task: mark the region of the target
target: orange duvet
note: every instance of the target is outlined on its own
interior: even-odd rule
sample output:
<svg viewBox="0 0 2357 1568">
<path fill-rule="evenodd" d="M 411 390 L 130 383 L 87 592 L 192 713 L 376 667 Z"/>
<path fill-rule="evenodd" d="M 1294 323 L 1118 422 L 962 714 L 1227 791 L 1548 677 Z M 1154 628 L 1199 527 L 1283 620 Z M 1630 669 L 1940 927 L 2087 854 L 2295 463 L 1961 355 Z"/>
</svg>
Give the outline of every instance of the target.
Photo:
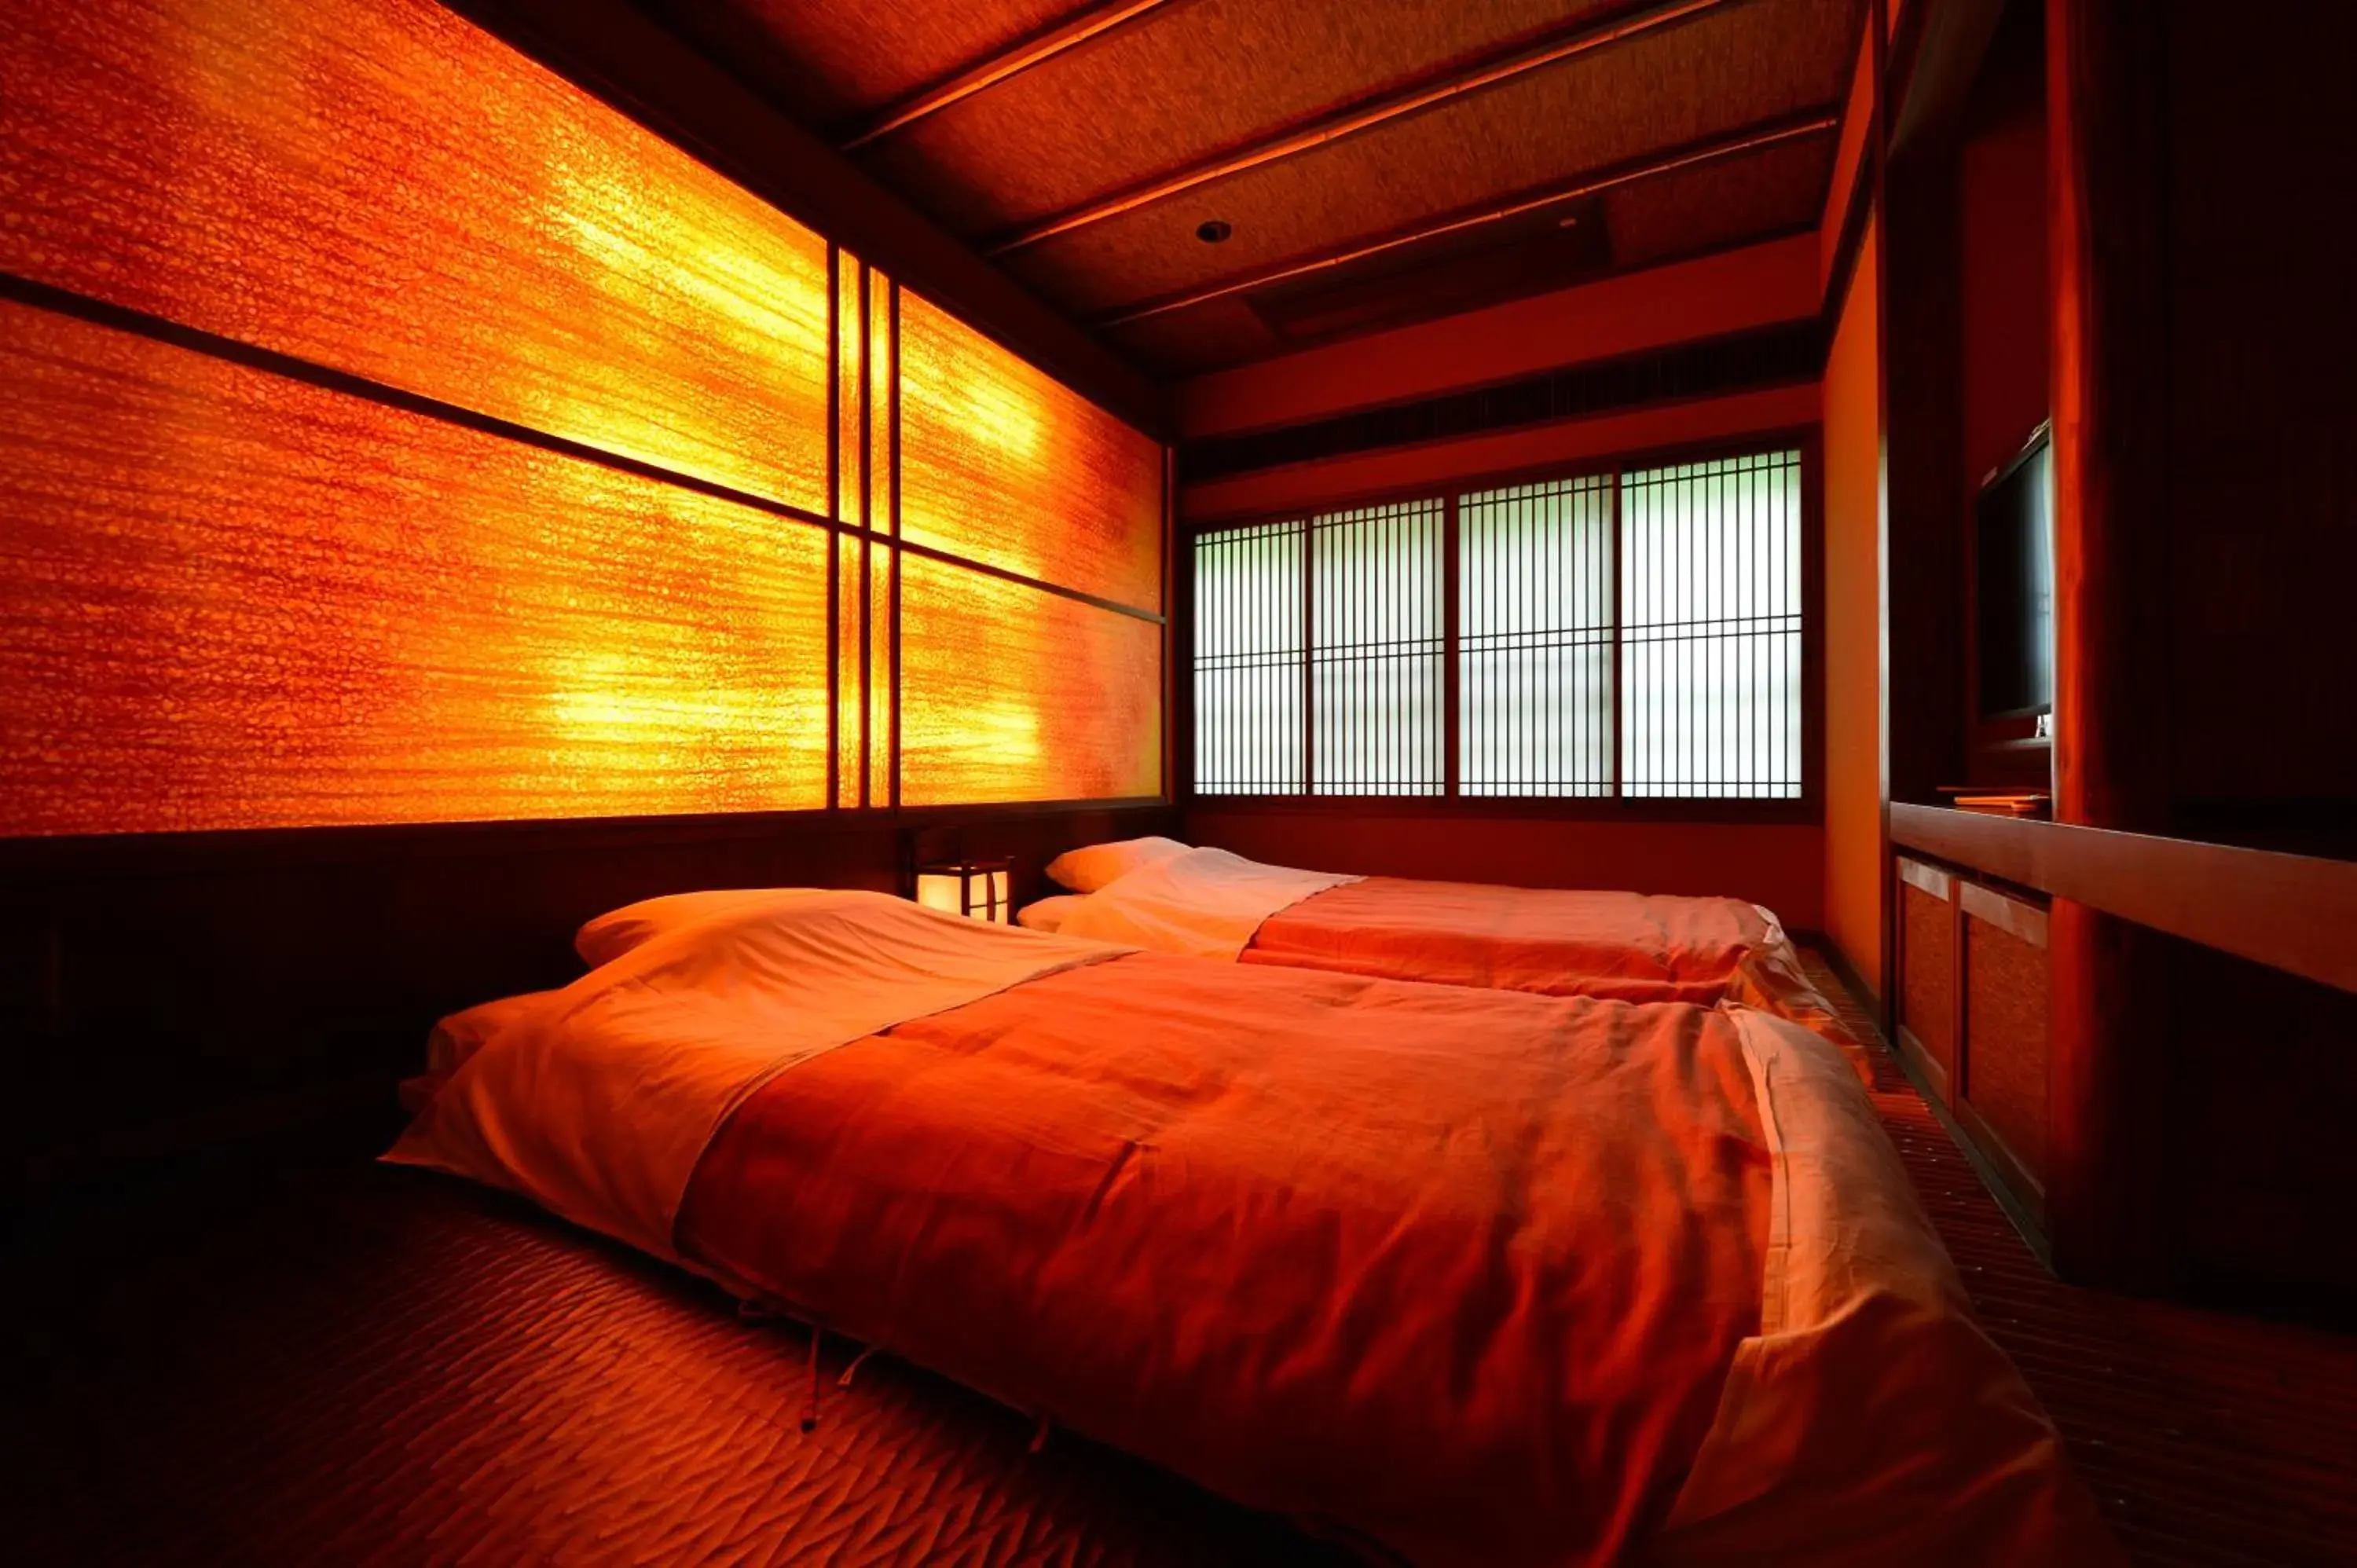
<svg viewBox="0 0 2357 1568">
<path fill-rule="evenodd" d="M 706 1155 L 682 1213 L 681 1249 L 784 1299 L 802 1314 L 1189 1475 L 1232 1498 L 1364 1535 L 1434 1564 L 1602 1561 L 1660 1524 L 1709 1423 L 1734 1347 L 1757 1330 L 1770 1179 L 1744 1062 L 1725 1018 L 1697 1010 L 1598 1008 L 1320 975 L 1211 969 L 1197 961 L 1146 954 L 1049 977 L 837 1052 L 779 1077 L 743 1106 Z"/>
<path fill-rule="evenodd" d="M 1222 1493 L 1416 1564 L 2105 1563 L 2113 1552 L 2028 1390 L 1976 1327 L 1857 1086 L 1823 1040 L 1751 1010 L 1558 998 L 1104 950 L 1096 962 L 1042 949 L 1058 968 L 749 1076 L 693 1167 L 669 1238 L 679 1260 L 823 1326 L 942 1372 L 1012 1405 L 1169 1466 Z M 554 1082 L 617 1054 L 641 1078 L 640 1041 L 725 1040 L 772 965 L 746 925 L 685 933 L 712 952 L 609 963 L 480 1048 L 396 1154 L 528 1189 L 497 1153 L 518 1137 L 561 1158 L 574 1112 L 511 1102 L 499 1138 L 436 1122 L 505 1050 L 515 1083 Z"/>
<path fill-rule="evenodd" d="M 1281 964 L 1451 983 L 1635 1001 L 1676 1001 L 1708 1005 L 1729 994 L 1746 959 L 1781 940 L 1781 933 L 1756 906 L 1728 898 L 1662 897 L 1624 892 L 1539 889 L 1371 876 L 1319 892 L 1267 918 L 1240 957 L 1243 962 Z"/>
<path fill-rule="evenodd" d="M 1641 1002 L 1673 1001 L 1708 1005 L 1728 998 L 1775 1012 L 1848 1043 L 1835 1015 L 1802 973 L 1780 925 L 1756 906 L 1732 898 L 1676 897 L 1370 877 L 1321 891 L 1267 918 L 1238 957 L 1240 962 L 1321 969 L 1391 978 Z"/>
<path fill-rule="evenodd" d="M 1745 1003 L 1792 1019 L 1855 1049 L 1829 1006 L 1809 983 L 1779 922 L 1766 911 L 1743 900 L 1338 875 L 1263 865 L 1218 849 L 1196 848 L 1152 860 L 1079 900 L 1054 927 L 1062 934 L 1201 957 L 1454 984 L 1641 1002 Z"/>
</svg>

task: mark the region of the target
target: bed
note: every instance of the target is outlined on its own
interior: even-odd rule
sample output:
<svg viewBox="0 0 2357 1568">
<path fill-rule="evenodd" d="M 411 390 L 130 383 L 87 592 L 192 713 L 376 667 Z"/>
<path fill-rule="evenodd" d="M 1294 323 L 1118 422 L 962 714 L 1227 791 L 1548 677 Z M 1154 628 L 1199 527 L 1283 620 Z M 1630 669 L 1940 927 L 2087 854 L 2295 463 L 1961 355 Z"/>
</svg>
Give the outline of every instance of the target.
<svg viewBox="0 0 2357 1568">
<path fill-rule="evenodd" d="M 1393 978 L 1638 1002 L 1675 1001 L 1706 1005 L 1732 999 L 1778 1013 L 1856 1049 L 1833 1010 L 1810 984 L 1776 916 L 1760 906 L 1733 898 L 1652 896 L 1627 892 L 1544 889 L 1330 874 L 1264 865 L 1223 851 L 1152 838 L 1091 846 L 1058 858 L 1048 872 L 1079 892 L 1028 905 L 1019 917 L 1027 927 L 1192 956 Z"/>
<path fill-rule="evenodd" d="M 1853 1076 L 1824 1039 L 1760 1009 L 1561 997 L 1192 960 L 954 918 L 875 894 L 785 889 L 662 897 L 588 924 L 579 945 L 597 966 L 561 991 L 507 998 L 445 1022 L 418 1116 L 387 1157 L 493 1184 L 813 1326 L 877 1348 L 1379 1556 L 1412 1563 L 1601 1563 L 1638 1554 L 1666 1563 L 2103 1563 L 2115 1555 L 2038 1403 L 1979 1326 Z"/>
<path fill-rule="evenodd" d="M 1854 1078 L 1824 1040 L 1769 1013 L 1442 986 L 1284 968 L 1242 968 L 960 919 L 872 894 L 782 890 L 683 896 L 619 913 L 634 929 L 582 980 L 445 1031 L 444 1070 L 390 1158 L 489 1182 L 815 1326 L 931 1369 L 1031 1415 L 1127 1450 L 1380 1558 L 1433 1565 L 1610 1563 L 2110 1563 L 2115 1554 L 2031 1394 L 1981 1330 Z"/>
</svg>

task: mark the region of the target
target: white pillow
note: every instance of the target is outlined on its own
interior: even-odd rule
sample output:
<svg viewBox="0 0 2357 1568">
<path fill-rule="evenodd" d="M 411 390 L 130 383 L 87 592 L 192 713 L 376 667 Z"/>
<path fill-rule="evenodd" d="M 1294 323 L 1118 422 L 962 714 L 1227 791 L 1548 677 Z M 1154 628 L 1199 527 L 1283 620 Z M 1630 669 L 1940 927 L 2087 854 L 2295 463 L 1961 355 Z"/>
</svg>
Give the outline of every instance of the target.
<svg viewBox="0 0 2357 1568">
<path fill-rule="evenodd" d="M 1034 902 L 1021 909 L 1017 916 L 1017 922 L 1025 928 L 1048 933 L 1055 933 L 1083 900 L 1077 895 L 1049 896 Z"/>
<path fill-rule="evenodd" d="M 427 1047 L 427 1073 L 444 1076 L 454 1072 L 503 1026 L 525 1015 L 555 993 L 544 991 L 498 999 L 452 1015 L 438 1021 L 430 1033 Z"/>
<path fill-rule="evenodd" d="M 781 889 L 733 889 L 685 893 L 649 898 L 596 917 L 579 928 L 573 945 L 586 964 L 594 969 L 627 953 L 650 940 L 677 927 L 748 903 L 777 898 Z"/>
<path fill-rule="evenodd" d="M 1060 885 L 1081 894 L 1093 893 L 1135 870 L 1189 850 L 1189 846 L 1166 837 L 1149 836 L 1082 847 L 1060 855 L 1046 867 L 1047 875 Z"/>
</svg>

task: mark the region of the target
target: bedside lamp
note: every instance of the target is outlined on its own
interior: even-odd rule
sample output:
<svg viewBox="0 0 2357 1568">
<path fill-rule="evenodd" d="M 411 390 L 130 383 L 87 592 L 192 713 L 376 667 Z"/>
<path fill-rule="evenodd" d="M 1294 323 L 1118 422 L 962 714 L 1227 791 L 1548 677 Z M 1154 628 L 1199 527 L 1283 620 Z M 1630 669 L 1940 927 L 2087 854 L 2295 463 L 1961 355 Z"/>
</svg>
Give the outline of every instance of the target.
<svg viewBox="0 0 2357 1568">
<path fill-rule="evenodd" d="M 990 922 L 1011 924 L 1010 885 L 1011 861 L 1004 859 L 965 859 L 920 865 L 917 873 L 916 901 L 921 906 Z"/>
</svg>

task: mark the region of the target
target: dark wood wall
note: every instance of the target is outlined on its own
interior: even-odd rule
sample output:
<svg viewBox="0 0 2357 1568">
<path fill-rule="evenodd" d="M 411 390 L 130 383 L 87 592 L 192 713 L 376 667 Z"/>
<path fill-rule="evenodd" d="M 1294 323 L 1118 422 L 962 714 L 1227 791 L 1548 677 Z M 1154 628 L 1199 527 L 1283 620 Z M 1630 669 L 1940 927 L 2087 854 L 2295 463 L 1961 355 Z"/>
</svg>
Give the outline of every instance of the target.
<svg viewBox="0 0 2357 1568">
<path fill-rule="evenodd" d="M 1993 1137 L 2040 1167 L 2014 1185 L 2046 1221 L 2058 1267 L 2086 1281 L 2347 1317 L 2357 1277 L 2328 1239 L 2351 1224 L 2350 1186 L 2328 1168 L 2357 1102 L 2357 995 L 2167 936 L 2123 911 L 2243 903 L 2256 946 L 2296 972 L 2310 929 L 2357 947 L 2344 918 L 2276 929 L 2263 865 L 2231 887 L 2178 865 L 2168 839 L 2248 845 L 2344 860 L 2357 854 L 2357 707 L 2341 606 L 2357 568 L 2357 389 L 2345 365 L 2357 336 L 2357 298 L 2343 264 L 2357 220 L 2333 196 L 2357 181 L 2357 115 L 2343 84 L 2357 69 L 2357 12 L 2344 6 L 2222 7 L 2190 0 L 1939 0 L 1902 13 L 1889 85 L 1900 106 L 1881 213 L 1887 254 L 1889 763 L 1892 820 L 1943 868 L 2050 891 L 2042 973 L 2019 952 L 1954 1017 L 2011 1020 L 2011 1026 L 1949 1035 L 1932 983 L 1973 974 L 1900 871 L 1903 1019 L 1926 1078 L 1966 1112 L 1994 1093 Z M 2154 836 L 2118 854 L 2104 889 L 2065 889 L 1975 858 L 1928 804 L 1941 782 L 2037 782 L 2050 766 L 2035 744 L 1974 726 L 1970 705 L 1970 499 L 1979 481 L 2043 413 L 2054 421 L 2057 682 L 2051 766 L 2057 824 L 2017 823 L 2027 842 L 2062 823 Z M 2043 1026 L 2017 1003 L 2043 992 Z"/>
<path fill-rule="evenodd" d="M 2106 0 L 2049 0 L 2048 46 L 2052 156 L 2057 514 L 2057 814 L 2067 822 L 2346 856 L 2357 799 L 2357 719 L 2339 601 L 2357 563 L 2357 395 L 2344 361 L 2357 333 L 2357 295 L 2327 256 L 2346 252 L 2355 222 L 2339 192 L 2357 177 L 2357 120 L 2344 86 L 2357 62 L 2357 16 L 2343 7 L 2226 8 Z M 2276 987 L 2244 983 L 2213 998 L 2166 940 L 2069 899 L 2056 900 L 2053 923 L 2056 1168 L 2080 1200 L 2056 1208 L 2055 1246 L 2066 1267 L 2125 1283 L 2168 1283 L 2216 1269 L 2215 1235 L 2168 1199 L 2195 1158 L 2258 1162 L 2267 1150 L 2336 1138 L 2354 1109 L 2333 1075 L 2287 1093 L 2322 1016 L 2344 1050 L 2357 1047 L 2357 1003 L 2345 995 L 2311 1008 Z M 2314 1207 L 2315 1189 L 2282 1191 L 2245 1217 L 2281 1219 Z M 2271 1092 L 2222 1097 L 2215 1087 L 2242 1070 Z M 2286 1248 L 2271 1268 L 2298 1270 L 2297 1250 Z"/>
<path fill-rule="evenodd" d="M 328 1124 L 380 1125 L 398 1079 L 420 1069 L 425 1035 L 437 1015 L 500 995 L 561 984 L 583 972 L 570 937 L 587 918 L 641 897 L 712 886 L 815 886 L 903 892 L 917 861 L 961 854 L 1013 855 L 1017 901 L 1039 895 L 1045 862 L 1065 848 L 1104 838 L 1171 831 L 1173 813 L 1152 805 L 980 808 L 963 811 L 532 822 L 0 843 L 0 1028 L 10 1043 L 14 1141 L 27 1191 L 195 1149 Z"/>
</svg>

